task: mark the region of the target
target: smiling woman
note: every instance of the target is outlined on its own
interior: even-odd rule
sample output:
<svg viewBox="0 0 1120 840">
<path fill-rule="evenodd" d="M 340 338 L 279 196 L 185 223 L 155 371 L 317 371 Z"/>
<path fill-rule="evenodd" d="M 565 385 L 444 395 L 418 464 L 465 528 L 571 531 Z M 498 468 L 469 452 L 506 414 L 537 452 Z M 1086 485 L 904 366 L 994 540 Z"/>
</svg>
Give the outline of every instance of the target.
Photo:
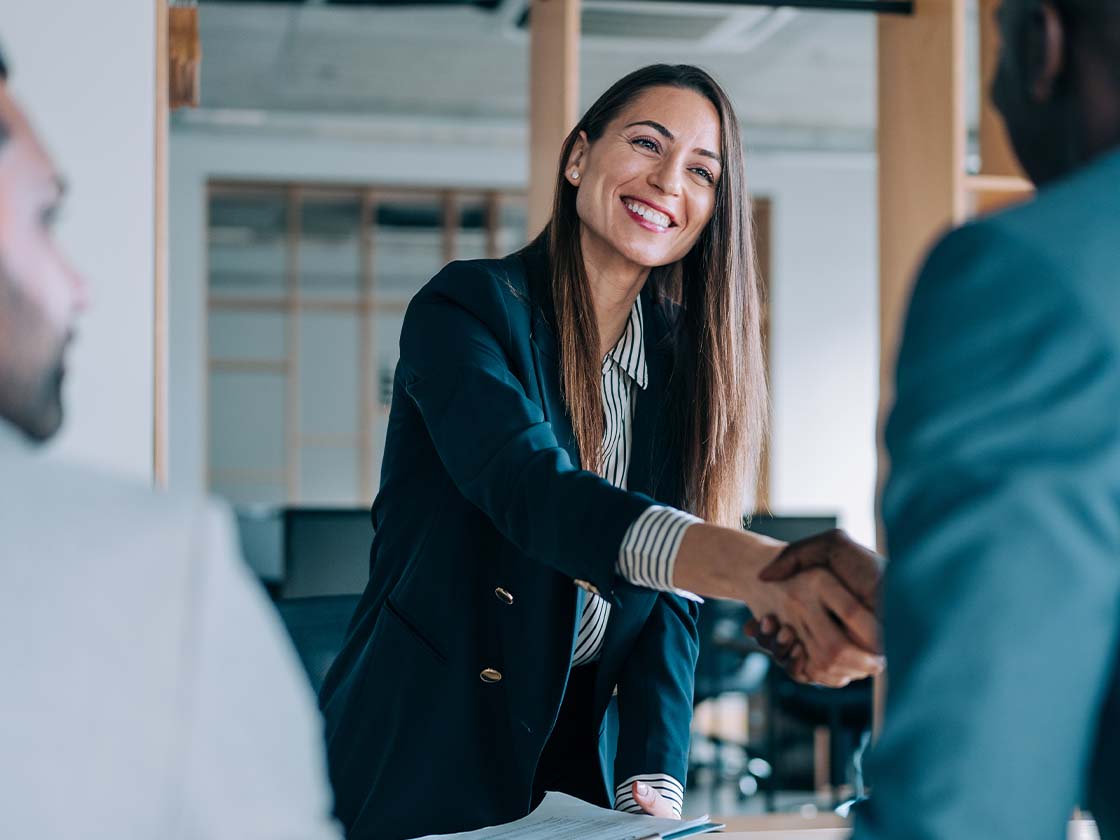
<svg viewBox="0 0 1120 840">
<path fill-rule="evenodd" d="M 618 809 L 678 818 L 682 810 L 697 651 L 697 593 L 746 601 L 758 615 L 774 614 L 805 642 L 810 679 L 836 685 L 878 670 L 875 618 L 834 578 L 820 568 L 781 582 L 762 582 L 757 574 L 787 546 L 740 530 L 746 491 L 754 482 L 766 414 L 759 304 L 737 119 L 718 85 L 697 67 L 656 65 L 634 72 L 610 88 L 578 123 L 562 147 L 552 219 L 534 243 L 502 260 L 470 260 L 448 264 L 410 303 L 403 327 L 374 525 L 369 580 L 342 651 L 324 682 L 321 697 L 338 812 L 352 840 L 387 840 L 466 830 L 521 818 L 552 789 Z"/>
<path fill-rule="evenodd" d="M 680 305 L 675 348 L 679 369 L 690 374 L 676 377 L 666 403 L 676 414 L 686 456 L 681 468 L 686 508 L 709 520 L 736 527 L 757 473 L 767 414 L 759 298 L 739 127 L 728 97 L 708 74 L 692 66 L 653 65 L 634 72 L 611 87 L 582 118 L 563 144 L 552 219 L 544 234 L 555 263 L 552 279 L 567 401 L 585 469 L 597 468 L 602 427 L 599 381 L 601 359 L 619 337 L 628 306 L 609 311 L 607 301 L 632 301 L 645 285 L 654 299 Z M 605 286 L 613 293 L 591 312 L 591 283 Z"/>
</svg>

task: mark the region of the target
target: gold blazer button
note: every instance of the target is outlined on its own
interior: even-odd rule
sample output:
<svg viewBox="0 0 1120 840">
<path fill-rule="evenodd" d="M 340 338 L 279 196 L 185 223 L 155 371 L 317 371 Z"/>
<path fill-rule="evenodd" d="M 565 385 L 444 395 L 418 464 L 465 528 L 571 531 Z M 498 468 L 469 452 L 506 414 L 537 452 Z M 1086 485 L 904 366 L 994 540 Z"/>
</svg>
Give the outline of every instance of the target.
<svg viewBox="0 0 1120 840">
<path fill-rule="evenodd" d="M 503 588 L 498 586 L 494 591 L 495 596 L 506 605 L 512 605 L 514 601 L 513 595 Z"/>
<path fill-rule="evenodd" d="M 502 675 L 498 670 L 491 668 L 487 668 L 480 672 L 480 677 L 483 682 L 490 683 L 496 683 L 502 680 Z"/>
</svg>

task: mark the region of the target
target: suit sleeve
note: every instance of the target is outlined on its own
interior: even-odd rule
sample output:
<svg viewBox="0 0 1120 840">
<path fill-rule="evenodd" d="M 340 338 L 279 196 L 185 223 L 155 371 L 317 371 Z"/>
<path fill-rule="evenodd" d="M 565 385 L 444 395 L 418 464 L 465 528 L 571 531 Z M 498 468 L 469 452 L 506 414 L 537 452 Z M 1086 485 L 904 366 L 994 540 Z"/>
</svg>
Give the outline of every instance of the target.
<svg viewBox="0 0 1120 840">
<path fill-rule="evenodd" d="M 619 674 L 618 689 L 619 733 L 615 769 L 617 807 L 627 808 L 628 782 L 636 778 L 646 781 L 659 790 L 679 812 L 686 778 L 696 663 L 699 647 L 697 625 L 699 605 L 678 595 L 663 592 L 658 594 L 655 604 Z"/>
<path fill-rule="evenodd" d="M 172 836 L 213 840 L 281 840 L 341 840 L 341 831 L 331 816 L 332 800 L 327 776 L 321 719 L 310 687 L 283 628 L 259 586 L 250 577 L 235 546 L 228 514 L 217 508 L 204 509 L 193 555 L 191 617 L 184 634 L 184 692 L 187 699 L 182 741 L 187 745 L 180 792 L 180 824 Z"/>
<path fill-rule="evenodd" d="M 953 233 L 932 253 L 915 289 L 897 372 L 897 400 L 886 434 L 892 472 L 882 500 L 890 557 L 885 580 L 885 637 L 889 668 L 885 725 L 867 766 L 872 798 L 857 815 L 856 840 L 958 840 L 963 837 L 1053 838 L 1066 835 L 1064 825 L 1079 798 L 1116 649 L 1120 594 L 1120 537 L 1116 512 L 1120 458 L 1120 377 L 1115 350 L 1104 328 L 1046 257 L 990 220 Z"/>
<path fill-rule="evenodd" d="M 470 263 L 452 263 L 411 302 L 402 328 L 400 369 L 407 393 L 417 406 L 440 459 L 458 490 L 484 513 L 504 535 L 522 551 L 570 577 L 590 581 L 608 601 L 612 599 L 620 546 L 629 527 L 653 501 L 647 497 L 619 489 L 594 473 L 578 469 L 558 441 L 552 427 L 512 370 L 506 349 L 513 344 L 508 310 L 512 300 L 501 279 Z"/>
</svg>

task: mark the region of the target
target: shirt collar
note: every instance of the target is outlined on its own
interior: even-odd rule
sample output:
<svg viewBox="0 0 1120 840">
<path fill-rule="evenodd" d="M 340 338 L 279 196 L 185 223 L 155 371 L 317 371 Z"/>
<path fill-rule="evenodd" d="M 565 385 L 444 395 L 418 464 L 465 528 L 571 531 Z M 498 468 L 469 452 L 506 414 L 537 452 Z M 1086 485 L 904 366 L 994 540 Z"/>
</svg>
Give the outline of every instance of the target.
<svg viewBox="0 0 1120 840">
<path fill-rule="evenodd" d="M 640 295 L 632 307 L 626 327 L 621 337 L 604 361 L 611 360 L 641 388 L 646 389 L 648 382 L 648 374 L 644 344 L 644 323 Z"/>
</svg>

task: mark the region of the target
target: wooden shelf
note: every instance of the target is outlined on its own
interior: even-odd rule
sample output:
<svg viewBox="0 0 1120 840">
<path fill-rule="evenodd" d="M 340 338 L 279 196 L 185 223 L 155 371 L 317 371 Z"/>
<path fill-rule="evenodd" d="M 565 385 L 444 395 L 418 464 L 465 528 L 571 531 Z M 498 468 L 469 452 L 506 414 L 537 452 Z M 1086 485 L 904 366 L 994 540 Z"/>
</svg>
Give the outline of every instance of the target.
<svg viewBox="0 0 1120 840">
<path fill-rule="evenodd" d="M 1034 186 L 1029 180 L 1017 176 L 995 175 L 971 175 L 965 177 L 965 189 L 969 198 L 969 210 L 975 214 L 988 213 L 1030 198 L 1034 192 Z"/>
<path fill-rule="evenodd" d="M 249 485 L 256 485 L 261 484 L 283 486 L 285 479 L 285 472 L 281 470 L 253 469 L 225 468 L 209 469 L 210 482 L 218 482 L 226 486 Z"/>
<path fill-rule="evenodd" d="M 287 374 L 289 370 L 289 362 L 282 360 L 263 360 L 224 358 L 210 358 L 209 363 L 210 370 L 216 372 L 268 373 Z"/>
<path fill-rule="evenodd" d="M 998 175 L 986 175 L 981 174 L 965 176 L 965 188 L 972 192 L 1003 193 L 1028 195 L 1034 192 L 1034 186 L 1028 179 L 1016 176 Z"/>
<path fill-rule="evenodd" d="M 347 299 L 313 298 L 302 296 L 297 299 L 279 296 L 270 297 L 262 296 L 224 296 L 211 295 L 208 302 L 210 308 L 216 310 L 259 311 L 283 311 L 296 310 L 345 313 L 366 312 L 379 312 L 402 313 L 407 309 L 409 301 L 401 298 L 369 299 L 351 298 Z"/>
<path fill-rule="evenodd" d="M 329 449 L 333 448 L 356 449 L 360 446 L 359 436 L 355 434 L 301 434 L 300 439 L 300 445 L 304 448 Z"/>
</svg>

